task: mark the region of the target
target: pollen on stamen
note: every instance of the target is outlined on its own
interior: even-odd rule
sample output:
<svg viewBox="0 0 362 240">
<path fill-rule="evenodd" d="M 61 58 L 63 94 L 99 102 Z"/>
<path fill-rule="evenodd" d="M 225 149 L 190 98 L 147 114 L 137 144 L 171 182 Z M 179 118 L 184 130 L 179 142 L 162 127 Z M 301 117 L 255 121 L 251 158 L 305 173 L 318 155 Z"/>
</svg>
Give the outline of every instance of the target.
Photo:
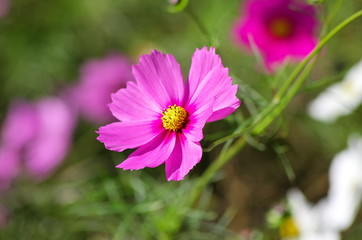
<svg viewBox="0 0 362 240">
<path fill-rule="evenodd" d="M 162 112 L 162 123 L 164 128 L 171 131 L 178 131 L 184 128 L 187 123 L 188 119 L 188 114 L 186 110 L 182 107 L 178 106 L 175 104 L 172 106 L 170 106 Z"/>
</svg>

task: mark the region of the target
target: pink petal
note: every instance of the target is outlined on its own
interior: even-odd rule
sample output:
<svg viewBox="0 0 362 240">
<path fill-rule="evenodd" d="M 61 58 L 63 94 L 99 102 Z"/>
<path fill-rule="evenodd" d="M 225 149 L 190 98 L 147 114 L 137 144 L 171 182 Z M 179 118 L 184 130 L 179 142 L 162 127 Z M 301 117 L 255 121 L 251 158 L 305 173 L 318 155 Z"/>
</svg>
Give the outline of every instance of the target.
<svg viewBox="0 0 362 240">
<path fill-rule="evenodd" d="M 314 48 L 317 44 L 317 39 L 310 34 L 304 33 L 302 33 L 298 35 L 292 43 L 292 52 L 295 56 L 297 58 L 302 59 L 310 53 Z"/>
<path fill-rule="evenodd" d="M 214 112 L 213 113 L 207 121 L 208 122 L 212 122 L 220 120 L 226 117 L 231 114 L 239 107 L 240 103 L 239 101 L 239 103 L 235 103 L 235 104 L 229 107 L 224 108 L 220 110 L 218 110 Z"/>
<path fill-rule="evenodd" d="M 189 99 L 188 105 L 194 105 L 201 106 L 206 104 L 211 101 L 214 101 L 213 111 L 219 111 L 230 107 L 235 108 L 239 106 L 240 102 L 235 96 L 237 88 L 237 86 L 232 84 L 232 80 L 228 75 L 228 69 L 223 67 L 220 57 L 214 53 L 216 49 L 212 48 L 208 51 L 206 47 L 200 50 L 196 50 L 193 57 L 190 73 L 187 84 L 189 88 Z M 232 113 L 229 111 L 224 111 L 225 113 Z M 223 118 L 227 116 L 224 113 Z"/>
<path fill-rule="evenodd" d="M 235 111 L 240 105 L 240 100 L 236 97 L 236 93 L 238 89 L 238 85 L 233 85 L 225 88 L 225 91 L 221 93 L 218 97 L 215 98 L 215 102 L 212 115 L 207 119 L 207 122 L 211 122 L 223 119 Z"/>
<path fill-rule="evenodd" d="M 158 115 L 164 110 L 162 108 L 158 108 L 156 103 L 154 103 L 153 99 L 150 99 L 140 92 L 137 85 L 133 82 L 127 82 L 127 88 L 121 89 L 116 93 L 112 95 L 112 103 L 108 105 L 112 113 L 115 117 L 121 121 L 127 121 L 153 119 Z"/>
<path fill-rule="evenodd" d="M 272 72 L 287 59 L 294 61 L 299 61 L 307 55 L 315 45 L 316 40 L 310 41 L 315 38 L 315 31 L 318 25 L 318 20 L 316 16 L 316 8 L 302 1 L 294 0 L 252 0 L 246 2 L 243 8 L 243 16 L 237 22 L 233 31 L 235 41 L 242 46 L 250 50 L 252 46 L 258 49 L 263 58 L 266 70 Z M 292 24 L 292 34 L 284 38 L 279 38 L 272 34 L 268 25 L 272 20 L 280 17 L 288 19 Z M 302 35 L 309 36 L 303 39 Z"/>
<path fill-rule="evenodd" d="M 100 59 L 95 59 L 89 60 L 82 65 L 80 78 L 77 86 L 73 88 L 73 98 L 74 104 L 78 107 L 81 114 L 90 121 L 95 122 L 101 122 L 106 123 L 110 122 L 113 118 L 107 105 L 111 102 L 111 94 L 126 86 L 126 82 L 133 79 L 131 69 L 131 65 L 128 59 L 117 53 L 112 53 Z"/>
<path fill-rule="evenodd" d="M 189 121 L 185 129 L 182 130 L 183 134 L 185 134 L 186 138 L 192 141 L 197 142 L 201 141 L 203 137 L 203 133 L 202 131 L 204 126 L 211 115 L 213 113 L 214 99 L 209 100 L 211 101 L 206 102 L 202 105 L 198 106 L 194 105 L 190 106 L 187 106 L 187 110 L 190 115 L 188 121 L 189 119 Z"/>
<path fill-rule="evenodd" d="M 142 146 L 134 152 L 123 162 L 116 167 L 121 168 L 125 170 L 137 170 L 141 169 L 145 167 L 152 167 L 150 168 L 156 167 L 164 163 L 171 153 L 174 148 L 176 137 L 176 132 L 165 131 L 156 137 L 150 142 Z"/>
<path fill-rule="evenodd" d="M 169 105 L 174 104 L 181 105 L 183 100 L 184 90 L 184 86 L 182 74 L 180 66 L 172 55 L 168 54 L 166 55 L 155 50 L 149 55 L 145 55 L 141 56 L 140 61 L 138 65 L 133 66 L 133 74 L 137 82 L 139 89 L 142 94 L 147 95 L 149 99 L 155 99 L 161 109 L 163 109 Z"/>
<path fill-rule="evenodd" d="M 10 106 L 9 111 L 2 128 L 2 132 L 1 139 L 2 143 L 14 149 L 20 149 L 26 144 L 33 139 L 36 134 L 37 128 L 38 128 L 37 123 L 36 115 L 34 107 L 30 104 L 22 101 L 14 101 Z"/>
<path fill-rule="evenodd" d="M 215 68 L 222 68 L 222 64 L 221 60 L 219 56 L 215 54 L 215 50 L 212 46 L 209 51 L 206 47 L 205 47 L 200 50 L 198 48 L 193 55 L 188 79 L 189 95 L 193 96 L 195 92 L 199 87 L 202 81 L 203 82 L 205 78 L 209 73 L 211 71 Z"/>
<path fill-rule="evenodd" d="M 168 181 L 172 180 L 177 181 L 182 180 L 187 173 L 201 160 L 202 153 L 202 149 L 199 143 L 191 141 L 182 134 L 178 134 L 177 137 L 175 147 L 171 155 L 166 161 L 166 176 Z"/>
<path fill-rule="evenodd" d="M 162 123 L 160 119 L 153 120 L 138 121 L 124 122 L 116 122 L 99 128 L 99 135 L 97 140 L 104 143 L 107 149 L 120 152 L 126 149 L 136 148 L 150 142 L 153 139 L 158 135 L 164 130 Z"/>
<path fill-rule="evenodd" d="M 35 105 L 38 122 L 37 134 L 33 140 L 27 144 L 24 154 L 25 154 L 25 165 L 28 171 L 35 177 L 39 179 L 43 179 L 49 176 L 55 169 L 65 158 L 69 150 L 75 125 L 76 115 L 75 117 L 71 108 L 60 98 L 50 97 L 42 100 Z"/>
</svg>

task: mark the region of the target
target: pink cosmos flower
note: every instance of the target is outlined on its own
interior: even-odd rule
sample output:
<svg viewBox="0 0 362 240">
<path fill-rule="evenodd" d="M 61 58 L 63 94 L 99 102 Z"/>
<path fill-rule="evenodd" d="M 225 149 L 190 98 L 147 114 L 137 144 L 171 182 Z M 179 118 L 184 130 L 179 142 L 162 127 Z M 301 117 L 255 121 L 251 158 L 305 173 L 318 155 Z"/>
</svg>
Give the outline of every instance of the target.
<svg viewBox="0 0 362 240">
<path fill-rule="evenodd" d="M 80 82 L 73 90 L 73 102 L 85 118 L 93 122 L 100 123 L 108 123 L 114 119 L 108 109 L 108 105 L 111 101 L 111 94 L 126 86 L 126 81 L 132 80 L 131 65 L 127 59 L 119 54 L 114 53 L 108 55 L 102 59 L 90 60 L 82 66 L 81 71 Z"/>
<path fill-rule="evenodd" d="M 19 174 L 24 166 L 28 173 L 37 179 L 43 179 L 49 176 L 54 169 L 59 165 L 66 155 L 68 151 L 75 122 L 75 116 L 68 106 L 62 99 L 54 97 L 49 97 L 35 103 L 30 103 L 22 101 L 15 102 L 11 106 L 2 128 L 0 150 L 0 189 L 6 189 L 9 185 Z"/>
<path fill-rule="evenodd" d="M 169 54 L 164 54 L 155 50 L 149 55 L 141 56 L 139 64 L 133 67 L 133 75 L 137 82 L 128 82 L 127 87 L 112 95 L 112 102 L 109 107 L 113 114 L 121 122 L 115 122 L 100 128 L 98 140 L 104 143 L 107 149 L 120 152 L 126 149 L 137 148 L 126 160 L 117 166 L 125 170 L 137 170 L 146 167 L 155 167 L 165 163 L 167 180 L 182 180 L 187 173 L 200 161 L 202 154 L 202 149 L 199 142 L 203 137 L 202 130 L 206 122 L 217 121 L 231 114 L 240 105 L 240 101 L 236 97 L 237 85 L 232 85 L 232 80 L 228 75 L 228 69 L 223 67 L 220 56 L 216 55 L 214 47 L 208 50 L 205 46 L 201 51 L 197 49 L 193 56 L 190 72 L 186 83 L 184 83 L 180 66 L 173 56 Z"/>
<path fill-rule="evenodd" d="M 249 0 L 244 7 L 244 12 L 242 18 L 238 20 L 233 29 L 234 37 L 237 43 L 249 49 L 255 48 L 259 51 L 263 58 L 267 71 L 273 71 L 288 58 L 295 61 L 299 61 L 309 54 L 316 45 L 317 41 L 315 35 L 315 33 L 318 23 L 314 7 L 298 0 Z"/>
</svg>

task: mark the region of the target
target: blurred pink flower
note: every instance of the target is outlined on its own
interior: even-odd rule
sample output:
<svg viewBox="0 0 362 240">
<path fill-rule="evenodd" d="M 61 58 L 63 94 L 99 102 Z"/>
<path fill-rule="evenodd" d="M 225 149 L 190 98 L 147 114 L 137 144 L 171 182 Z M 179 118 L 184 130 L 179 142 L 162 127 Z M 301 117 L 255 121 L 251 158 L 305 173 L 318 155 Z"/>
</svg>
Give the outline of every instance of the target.
<svg viewBox="0 0 362 240">
<path fill-rule="evenodd" d="M 20 101 L 14 103 L 10 106 L 8 114 L 3 125 L 1 134 L 0 157 L 0 189 L 6 189 L 14 178 L 16 178 L 21 170 L 23 165 L 29 174 L 38 179 L 43 179 L 49 176 L 54 169 L 59 165 L 66 155 L 70 146 L 73 131 L 75 123 L 75 114 L 71 111 L 66 103 L 62 99 L 54 97 L 49 97 L 35 103 Z"/>
<path fill-rule="evenodd" d="M 315 34 L 318 23 L 314 7 L 299 0 L 250 0 L 245 4 L 243 16 L 237 22 L 233 29 L 234 38 L 238 44 L 245 47 L 250 50 L 255 48 L 259 51 L 263 59 L 265 66 L 268 71 L 273 71 L 287 59 L 294 61 L 299 61 L 309 54 L 316 45 L 317 41 Z"/>
<path fill-rule="evenodd" d="M 165 163 L 167 180 L 182 180 L 187 173 L 200 161 L 202 154 L 202 149 L 199 142 L 203 137 L 203 128 L 206 122 L 217 121 L 231 114 L 240 105 L 240 101 L 236 97 L 237 85 L 232 85 L 232 80 L 228 75 L 228 69 L 223 67 L 220 56 L 216 55 L 214 47 L 209 50 L 205 47 L 201 51 L 197 49 L 193 56 L 190 72 L 185 85 L 180 66 L 173 56 L 169 54 L 164 54 L 155 50 L 149 55 L 141 56 L 139 64 L 132 67 L 136 82 L 128 82 L 127 87 L 112 95 L 112 102 L 109 107 L 113 114 L 121 122 L 115 122 L 100 128 L 98 140 L 104 143 L 107 149 L 120 152 L 126 149 L 137 148 L 126 160 L 117 166 L 125 170 L 137 170 L 146 167 L 155 167 Z"/>
<path fill-rule="evenodd" d="M 0 18 L 5 17 L 8 12 L 10 7 L 10 3 L 9 0 L 0 0 Z"/>
<path fill-rule="evenodd" d="M 87 61 L 82 67 L 79 82 L 73 90 L 73 101 L 75 105 L 79 110 L 81 115 L 82 115 L 88 120 L 98 123 L 108 123 L 114 119 L 111 114 L 107 105 L 111 102 L 111 94 L 126 86 L 126 82 L 132 79 L 131 68 L 130 62 L 124 57 L 118 54 L 113 53 L 102 59 L 96 59 Z"/>
</svg>

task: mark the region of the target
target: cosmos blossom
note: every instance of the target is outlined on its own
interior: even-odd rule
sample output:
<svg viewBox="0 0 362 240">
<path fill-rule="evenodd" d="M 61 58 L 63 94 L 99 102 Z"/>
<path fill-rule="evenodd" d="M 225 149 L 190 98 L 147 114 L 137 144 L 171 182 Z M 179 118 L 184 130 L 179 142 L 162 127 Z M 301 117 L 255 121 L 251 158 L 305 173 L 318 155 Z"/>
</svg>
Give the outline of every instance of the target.
<svg viewBox="0 0 362 240">
<path fill-rule="evenodd" d="M 36 179 L 43 179 L 49 176 L 55 168 L 59 165 L 66 155 L 68 151 L 75 123 L 75 116 L 66 103 L 61 98 L 53 97 L 49 97 L 34 103 L 22 101 L 17 101 L 11 104 L 8 114 L 2 127 L 1 135 L 0 154 L 0 189 L 6 189 L 15 178 L 23 171 L 29 174 Z"/>
<path fill-rule="evenodd" d="M 309 54 L 315 46 L 317 42 L 315 33 L 318 23 L 314 7 L 298 0 L 248 0 L 243 8 L 243 12 L 242 17 L 238 20 L 233 29 L 233 36 L 237 44 L 242 46 L 249 50 L 257 50 L 263 59 L 265 67 L 268 71 L 272 72 L 287 59 L 294 61 L 299 61 Z"/>
<path fill-rule="evenodd" d="M 350 114 L 361 104 L 362 100 L 362 60 L 351 68 L 343 80 L 330 86 L 324 91 L 314 100 L 309 104 L 308 111 L 311 117 L 317 120 L 324 122 L 333 122 L 340 117 L 346 115 Z"/>
<path fill-rule="evenodd" d="M 100 123 L 109 123 L 114 119 L 108 108 L 108 105 L 111 101 L 111 94 L 126 86 L 127 81 L 132 80 L 131 65 L 127 58 L 117 53 L 111 53 L 104 57 L 105 58 L 88 60 L 81 68 L 79 82 L 76 86 L 70 90 L 73 103 L 83 117 L 91 122 Z"/>
<path fill-rule="evenodd" d="M 203 128 L 206 122 L 211 122 L 219 120 L 234 112 L 241 102 L 236 97 L 237 85 L 232 85 L 232 80 L 228 75 L 228 69 L 223 67 L 220 57 L 216 54 L 214 48 L 209 49 L 205 47 L 200 50 L 196 50 L 192 58 L 191 68 L 186 83 L 184 82 L 180 66 L 173 56 L 169 54 L 164 54 L 155 50 L 149 55 L 141 56 L 139 64 L 133 67 L 133 74 L 136 82 L 128 82 L 127 87 L 112 95 L 112 102 L 109 107 L 114 116 L 120 121 L 99 128 L 99 135 L 98 140 L 104 143 L 107 149 L 120 152 L 126 149 L 137 148 L 127 159 L 117 166 L 125 170 L 136 170 L 148 167 L 155 167 L 165 163 L 165 167 L 167 180 L 182 180 L 187 173 L 201 160 L 202 152 L 200 142 L 203 137 Z"/>
</svg>

